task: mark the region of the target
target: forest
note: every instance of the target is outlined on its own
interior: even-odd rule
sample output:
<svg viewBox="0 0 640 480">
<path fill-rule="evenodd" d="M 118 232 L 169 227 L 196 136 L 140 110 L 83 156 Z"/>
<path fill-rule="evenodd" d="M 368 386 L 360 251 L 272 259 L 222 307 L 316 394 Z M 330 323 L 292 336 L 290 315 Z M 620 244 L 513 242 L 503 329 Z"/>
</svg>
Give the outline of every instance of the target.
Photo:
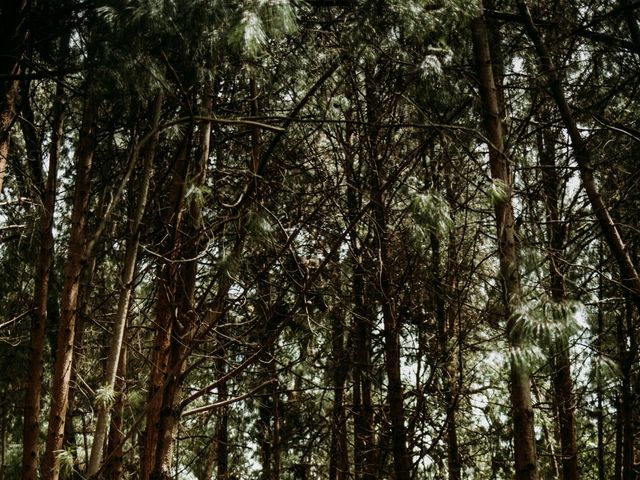
<svg viewBox="0 0 640 480">
<path fill-rule="evenodd" d="M 544 480 L 631 480 L 640 478 L 640 279 L 637 268 L 640 246 L 640 0 L 3 0 L 0 4 L 0 479 L 285 480 Z"/>
</svg>

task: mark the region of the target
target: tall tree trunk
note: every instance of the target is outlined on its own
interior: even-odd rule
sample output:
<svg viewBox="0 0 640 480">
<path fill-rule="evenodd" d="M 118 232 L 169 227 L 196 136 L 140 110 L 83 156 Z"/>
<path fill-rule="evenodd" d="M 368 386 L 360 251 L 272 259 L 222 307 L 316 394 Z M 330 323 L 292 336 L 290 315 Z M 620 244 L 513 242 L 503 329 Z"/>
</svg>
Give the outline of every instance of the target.
<svg viewBox="0 0 640 480">
<path fill-rule="evenodd" d="M 346 417 L 344 403 L 344 395 L 345 383 L 348 371 L 348 361 L 344 344 L 344 321 L 342 316 L 343 308 L 334 308 L 331 313 L 332 332 L 331 330 L 332 344 L 333 374 L 333 390 L 334 394 L 332 411 L 331 434 L 331 447 L 329 475 L 329 480 L 346 480 L 349 476 L 348 444 L 347 439 Z"/>
<path fill-rule="evenodd" d="M 353 433 L 354 479 L 359 480 L 372 480 L 374 476 L 374 463 L 373 459 L 374 445 L 373 412 L 371 389 L 372 368 L 371 361 L 370 333 L 371 329 L 366 297 L 366 285 L 365 248 L 360 237 L 353 230 L 348 237 L 352 258 L 352 273 L 351 286 L 353 302 L 352 329 L 352 345 L 351 354 L 353 383 Z M 353 145 L 350 143 L 354 132 L 348 123 L 344 141 L 347 200 L 347 212 L 349 223 L 353 223 L 362 205 L 360 194 L 357 185 L 361 184 L 361 178 L 355 167 Z"/>
<path fill-rule="evenodd" d="M 123 458 L 124 454 L 122 441 L 124 437 L 124 413 L 127 370 L 127 347 L 123 346 L 120 357 L 115 386 L 116 399 L 113 408 L 113 413 L 111 419 L 106 457 L 111 459 L 104 464 L 104 478 L 107 480 L 123 480 L 124 472 Z"/>
<path fill-rule="evenodd" d="M 606 480 L 606 474 L 605 452 L 604 417 L 604 384 L 601 371 L 596 371 L 596 383 L 597 409 L 596 413 L 597 431 L 598 480 Z M 603 357 L 603 346 L 602 341 L 604 333 L 604 311 L 602 303 L 605 297 L 604 293 L 603 273 L 598 276 L 598 300 L 597 329 L 595 343 L 596 353 L 598 362 L 601 362 Z M 603 250 L 603 246 L 600 241 L 598 248 L 599 252 L 599 265 L 604 265 Z"/>
<path fill-rule="evenodd" d="M 472 22 L 472 34 L 474 54 L 478 77 L 485 129 L 487 133 L 491 176 L 505 191 L 505 195 L 495 201 L 495 209 L 501 277 L 504 295 L 504 309 L 507 322 L 507 336 L 511 346 L 517 349 L 522 341 L 514 334 L 511 316 L 521 296 L 516 243 L 515 226 L 512 203 L 512 180 L 509 166 L 505 156 L 502 123 L 500 117 L 500 110 L 492 66 L 489 44 L 484 15 Z M 534 430 L 534 417 L 531 396 L 530 378 L 526 371 L 512 360 L 511 365 L 510 380 L 512 417 L 514 433 L 514 448 L 516 480 L 537 480 L 539 476 Z"/>
<path fill-rule="evenodd" d="M 636 362 L 636 347 L 634 339 L 634 311 L 631 300 L 627 298 L 624 315 L 620 315 L 619 325 L 617 329 L 622 381 L 621 390 L 621 400 L 622 454 L 622 480 L 638 480 L 635 462 L 634 439 L 636 432 L 633 421 L 634 413 L 634 400 L 632 383 L 633 369 Z"/>
<path fill-rule="evenodd" d="M 61 316 L 57 339 L 57 348 L 54 373 L 52 379 L 52 388 L 50 412 L 42 474 L 43 480 L 58 480 L 59 473 L 56 463 L 56 455 L 63 445 L 65 418 L 67 413 L 69 388 L 73 358 L 75 332 L 81 275 L 84 261 L 85 233 L 90 192 L 91 168 L 95 146 L 97 106 L 91 93 L 87 92 L 84 109 L 78 149 L 77 171 L 71 219 L 71 228 L 67 263 L 65 267 L 65 276 L 61 308 Z"/>
<path fill-rule="evenodd" d="M 558 137 L 547 128 L 538 138 L 547 223 L 549 268 L 551 298 L 556 305 L 561 305 L 566 302 L 565 275 L 562 257 L 566 234 L 566 227 L 560 216 L 559 208 L 560 202 L 558 189 L 560 182 L 555 161 L 556 154 L 555 143 Z M 551 346 L 551 364 L 557 414 L 557 419 L 560 435 L 562 470 L 562 479 L 567 480 L 578 480 L 577 450 L 575 424 L 575 407 L 573 395 L 573 384 L 571 376 L 571 367 L 568 339 L 560 335 Z"/>
<path fill-rule="evenodd" d="M 156 324 L 152 357 L 152 364 L 143 448 L 141 455 L 141 480 L 149 480 L 156 465 L 157 451 L 160 439 L 161 418 L 165 393 L 168 386 L 167 376 L 169 372 L 173 330 L 176 313 L 176 288 L 178 281 L 178 267 L 175 261 L 180 251 L 181 236 L 180 231 L 183 222 L 185 185 L 188 167 L 191 138 L 191 125 L 188 129 L 177 151 L 173 169 L 173 177 L 164 222 L 167 239 L 163 247 L 163 256 L 166 260 L 161 262 L 158 273 L 158 290 L 156 302 Z"/>
<path fill-rule="evenodd" d="M 441 244 L 436 234 L 431 234 L 431 244 L 435 301 L 435 313 L 438 333 L 439 353 L 439 361 L 442 365 L 441 372 L 443 380 L 446 414 L 447 448 L 447 456 L 448 476 L 449 480 L 461 480 L 461 461 L 459 449 L 456 418 L 457 406 L 457 393 L 455 359 L 455 355 L 451 348 L 453 328 L 451 328 L 446 301 L 447 296 L 446 287 L 447 283 L 441 271 Z M 449 262 L 451 262 L 454 250 L 450 247 L 449 254 Z"/>
<path fill-rule="evenodd" d="M 391 441 L 395 480 L 410 480 L 410 461 L 407 449 L 407 438 L 405 422 L 404 401 L 400 364 L 401 358 L 400 344 L 401 326 L 397 315 L 392 276 L 390 272 L 391 260 L 389 252 L 389 239 L 387 215 L 383 187 L 385 180 L 385 165 L 386 161 L 381 152 L 381 139 L 377 127 L 369 127 L 368 132 L 368 139 L 371 158 L 371 190 L 375 237 L 374 241 L 378 272 L 376 271 L 378 296 L 381 304 L 384 329 L 384 347 L 385 367 L 387 378 L 387 400 L 389 407 L 391 430 Z M 371 79 L 367 79 L 366 93 L 367 101 L 367 118 L 371 126 L 381 121 L 379 100 L 373 91 Z"/>
<path fill-rule="evenodd" d="M 158 136 L 157 131 L 146 146 L 143 164 L 143 170 L 140 180 L 141 184 L 138 193 L 138 197 L 133 217 L 129 223 L 129 232 L 126 244 L 125 255 L 120 277 L 120 290 L 117 311 L 112 331 L 111 340 L 102 386 L 107 389 L 113 389 L 116 381 L 116 377 L 129 309 L 130 298 L 132 293 L 134 276 L 140 239 L 140 228 L 146 206 Z M 101 405 L 99 409 L 97 422 L 87 472 L 87 476 L 92 477 L 97 473 L 101 463 L 110 417 L 109 406 Z M 159 125 L 162 102 L 162 98 L 159 94 L 153 102 L 151 132 L 156 131 Z"/>
<path fill-rule="evenodd" d="M 215 458 L 216 464 L 217 480 L 229 480 L 229 434 L 228 430 L 229 418 L 229 409 L 226 405 L 219 409 L 215 429 Z M 224 376 L 226 373 L 226 359 L 222 354 L 216 359 L 217 371 L 219 376 Z M 218 388 L 219 401 L 225 401 L 228 397 L 228 387 L 227 382 L 222 382 Z"/>
<path fill-rule="evenodd" d="M 7 75 L 7 79 L 0 79 L 0 193 L 2 192 L 10 146 L 10 131 L 15 119 L 19 95 L 19 86 L 20 82 L 18 77 L 22 72 L 22 60 L 28 35 L 27 20 L 27 0 L 7 0 L 0 11 L 0 74 Z"/>
<path fill-rule="evenodd" d="M 25 397 L 22 472 L 22 480 L 33 480 L 37 479 L 38 459 L 38 444 L 41 391 L 41 386 L 43 381 L 44 353 L 47 323 L 50 273 L 54 246 L 53 228 L 59 156 L 64 135 L 64 87 L 58 82 L 54 101 L 51 140 L 49 151 L 49 164 L 46 185 L 42 197 L 43 209 L 40 220 L 40 246 L 37 261 L 34 297 L 35 311 L 33 315 L 30 336 L 29 374 Z"/>
</svg>

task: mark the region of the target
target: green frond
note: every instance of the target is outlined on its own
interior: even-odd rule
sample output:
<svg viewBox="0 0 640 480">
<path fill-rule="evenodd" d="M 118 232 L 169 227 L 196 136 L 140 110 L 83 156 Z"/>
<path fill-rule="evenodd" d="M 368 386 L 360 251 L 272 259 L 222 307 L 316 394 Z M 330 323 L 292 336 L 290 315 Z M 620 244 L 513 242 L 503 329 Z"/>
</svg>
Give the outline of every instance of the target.
<svg viewBox="0 0 640 480">
<path fill-rule="evenodd" d="M 114 386 L 106 385 L 106 384 L 96 390 L 94 401 L 96 407 L 103 409 L 108 410 L 112 407 L 115 402 L 116 398 L 116 393 L 113 387 Z"/>
<path fill-rule="evenodd" d="M 55 469 L 60 473 L 60 477 L 65 478 L 70 476 L 73 474 L 74 466 L 74 458 L 72 452 L 68 450 L 58 450 L 54 452 L 55 456 Z"/>
<path fill-rule="evenodd" d="M 496 205 L 507 200 L 509 190 L 507 184 L 503 180 L 499 179 L 493 179 L 492 182 L 487 191 L 487 196 L 491 204 L 495 206 Z"/>
<path fill-rule="evenodd" d="M 545 295 L 543 295 L 530 301 L 521 303 L 514 311 L 510 320 L 509 334 L 513 342 L 534 342 L 539 345 L 550 345 L 557 340 L 565 340 L 578 331 L 579 327 L 577 317 L 583 308 L 581 303 L 573 301 L 555 302 Z"/>
</svg>

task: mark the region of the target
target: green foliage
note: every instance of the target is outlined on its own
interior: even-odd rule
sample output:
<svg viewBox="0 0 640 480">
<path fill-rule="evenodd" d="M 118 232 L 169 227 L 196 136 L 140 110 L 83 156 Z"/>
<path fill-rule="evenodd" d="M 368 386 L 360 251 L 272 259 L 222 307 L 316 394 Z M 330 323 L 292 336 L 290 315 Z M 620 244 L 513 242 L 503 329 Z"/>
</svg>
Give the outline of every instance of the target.
<svg viewBox="0 0 640 480">
<path fill-rule="evenodd" d="M 97 407 L 101 409 L 110 410 L 114 404 L 116 400 L 116 393 L 112 385 L 104 385 L 97 389 L 95 395 L 94 399 L 94 403 Z"/>
<path fill-rule="evenodd" d="M 55 452 L 55 467 L 60 473 L 61 478 L 66 478 L 71 477 L 74 471 L 74 457 L 73 453 L 69 450 L 59 450 Z"/>
<path fill-rule="evenodd" d="M 256 57 L 261 54 L 270 40 L 295 32 L 296 28 L 296 21 L 294 12 L 289 0 L 252 0 L 243 2 L 241 6 L 241 15 L 238 22 L 229 35 L 229 41 L 232 46 L 238 48 L 250 58 Z"/>
<path fill-rule="evenodd" d="M 515 341 L 534 342 L 541 346 L 551 345 L 558 340 L 565 341 L 579 330 L 578 316 L 584 313 L 584 307 L 580 302 L 574 301 L 555 302 L 545 294 L 526 302 L 522 302 L 514 311 L 510 320 L 510 336 Z"/>
<path fill-rule="evenodd" d="M 509 189 L 503 180 L 497 178 L 492 180 L 491 184 L 487 190 L 487 196 L 491 205 L 496 205 L 506 201 L 508 198 L 509 193 Z"/>
</svg>

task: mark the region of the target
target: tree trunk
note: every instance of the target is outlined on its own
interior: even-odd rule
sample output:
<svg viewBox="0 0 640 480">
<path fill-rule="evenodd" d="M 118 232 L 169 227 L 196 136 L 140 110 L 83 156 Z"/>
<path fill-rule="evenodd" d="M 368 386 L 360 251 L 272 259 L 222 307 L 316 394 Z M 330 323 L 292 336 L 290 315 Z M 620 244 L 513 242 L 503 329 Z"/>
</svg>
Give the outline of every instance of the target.
<svg viewBox="0 0 640 480">
<path fill-rule="evenodd" d="M 332 358 L 334 362 L 333 369 L 333 389 L 334 395 L 332 413 L 331 449 L 329 475 L 329 480 L 346 480 L 349 476 L 348 442 L 347 438 L 346 417 L 344 405 L 344 395 L 345 383 L 348 371 L 348 360 L 344 345 L 344 324 L 342 314 L 343 310 L 336 308 L 331 312 L 332 332 Z"/>
<path fill-rule="evenodd" d="M 556 152 L 555 147 L 556 135 L 547 130 L 539 135 L 538 141 L 540 154 L 541 168 L 547 223 L 549 268 L 551 298 L 556 305 L 560 305 L 566 302 L 566 294 L 562 254 L 564 247 L 566 232 L 566 228 L 560 217 L 559 206 L 560 202 L 558 190 L 560 182 L 555 161 Z M 578 480 L 577 450 L 575 424 L 575 411 L 569 347 L 567 339 L 562 336 L 555 340 L 551 347 L 551 364 L 561 448 L 562 476 L 564 480 Z"/>
<path fill-rule="evenodd" d="M 10 131 L 15 119 L 17 105 L 19 97 L 19 81 L 16 77 L 22 73 L 22 60 L 28 35 L 27 20 L 27 0 L 7 0 L 0 13 L 0 74 L 10 77 L 0 81 L 0 194 L 2 192 L 10 146 Z"/>
<path fill-rule="evenodd" d="M 147 197 L 151 179 L 157 141 L 158 137 L 157 132 L 146 147 L 141 178 L 141 183 L 138 193 L 138 197 L 133 218 L 129 221 L 129 234 L 126 244 L 124 263 L 121 271 L 119 299 L 104 376 L 102 388 L 113 389 L 116 381 L 116 377 L 125 330 L 137 259 L 140 236 L 140 228 L 147 202 Z M 101 463 L 110 417 L 109 408 L 103 405 L 99 409 L 97 422 L 86 476 L 93 477 L 98 471 Z M 150 127 L 152 131 L 156 130 L 159 124 L 162 102 L 162 97 L 158 95 L 153 104 L 152 123 Z"/>
<path fill-rule="evenodd" d="M 122 442 L 124 435 L 123 431 L 124 427 L 124 413 L 127 370 L 127 348 L 123 346 L 120 357 L 115 388 L 116 399 L 113 410 L 109 432 L 108 445 L 106 457 L 110 459 L 104 466 L 104 478 L 107 480 L 122 480 L 124 475 L 123 456 L 124 454 Z"/>
<path fill-rule="evenodd" d="M 167 230 L 165 243 L 163 247 L 163 258 L 168 259 L 161 263 L 158 270 L 158 290 L 156 304 L 156 325 L 152 358 L 152 364 L 143 448 L 141 455 L 141 480 L 149 480 L 156 464 L 157 449 L 160 439 L 160 427 L 165 391 L 168 386 L 167 376 L 170 370 L 170 360 L 173 330 L 177 308 L 176 291 L 178 280 L 178 267 L 175 261 L 180 250 L 182 217 L 184 213 L 184 192 L 189 159 L 191 128 L 189 125 L 177 153 L 173 168 L 173 179 L 163 224 Z"/>
<path fill-rule="evenodd" d="M 441 372 L 443 383 L 446 414 L 447 448 L 447 456 L 448 476 L 449 480 L 461 480 L 461 460 L 459 451 L 456 419 L 457 405 L 457 398 L 455 358 L 454 353 L 451 349 L 452 337 L 452 330 L 447 313 L 446 297 L 447 299 L 446 282 L 440 268 L 441 259 L 440 242 L 436 234 L 432 234 L 430 239 L 432 255 L 435 302 L 435 313 L 438 333 L 439 353 L 439 361 L 442 365 Z M 449 262 L 452 261 L 453 252 L 450 248 L 449 257 Z"/>
<path fill-rule="evenodd" d="M 64 134 L 64 88 L 60 82 L 56 87 L 56 95 L 54 101 L 51 140 L 49 151 L 49 165 L 46 186 L 42 195 L 43 209 L 40 220 L 40 247 L 37 261 L 34 298 L 35 311 L 33 315 L 30 336 L 29 373 L 25 399 L 22 470 L 22 480 L 33 480 L 37 479 L 38 459 L 38 446 L 41 387 L 43 380 L 44 354 L 47 323 L 50 273 L 54 246 L 53 228 L 59 156 Z"/>
<path fill-rule="evenodd" d="M 374 447 L 373 410 L 371 394 L 371 380 L 372 376 L 370 336 L 371 329 L 367 304 L 365 287 L 366 283 L 364 259 L 365 255 L 365 246 L 361 244 L 360 238 L 354 233 L 350 233 L 349 238 L 350 249 L 352 253 L 352 277 L 351 284 L 353 303 L 352 325 L 353 337 L 351 355 L 352 359 L 353 391 L 353 407 L 354 439 L 353 443 L 354 467 L 354 479 L 359 480 L 372 480 L 374 476 L 374 468 L 373 455 Z M 354 155 L 351 143 L 352 133 L 351 128 L 348 123 L 345 138 L 345 162 L 347 197 L 347 212 L 350 224 L 354 221 L 362 205 L 358 188 L 361 178 L 355 168 Z"/>
<path fill-rule="evenodd" d="M 500 272 L 503 288 L 505 317 L 507 321 L 507 336 L 512 348 L 518 348 L 522 341 L 514 335 L 511 315 L 521 296 L 514 220 L 512 203 L 512 180 L 509 166 L 505 157 L 502 124 L 500 117 L 500 110 L 492 66 L 488 37 L 484 17 L 482 16 L 472 23 L 472 34 L 474 54 L 478 77 L 485 129 L 487 133 L 491 176 L 505 191 L 504 197 L 495 201 L 495 210 L 498 240 L 498 251 L 500 263 Z M 514 448 L 516 480 L 537 480 L 539 476 L 534 431 L 534 419 L 529 374 L 512 361 L 510 376 L 512 418 L 514 433 Z"/>
<path fill-rule="evenodd" d="M 391 428 L 391 443 L 395 476 L 395 480 L 410 480 L 410 461 L 407 449 L 403 388 L 402 384 L 400 362 L 401 357 L 400 344 L 401 325 L 397 316 L 392 277 L 389 270 L 391 261 L 389 253 L 389 245 L 387 219 L 385 200 L 382 189 L 385 181 L 384 174 L 386 161 L 379 152 L 380 142 L 377 129 L 373 126 L 369 130 L 369 142 L 372 155 L 372 177 L 371 181 L 375 238 L 377 264 L 378 270 L 376 274 L 378 281 L 376 286 L 381 304 L 384 328 L 384 346 L 385 368 L 388 382 L 387 391 L 387 400 L 389 408 Z M 379 122 L 378 103 L 370 89 L 367 87 L 367 113 L 369 122 L 373 125 Z"/>
<path fill-rule="evenodd" d="M 71 376 L 75 330 L 81 276 L 84 260 L 85 232 L 90 191 L 91 168 L 95 146 L 97 107 L 91 93 L 87 93 L 84 110 L 79 143 L 76 179 L 71 220 L 71 228 L 61 308 L 61 316 L 57 339 L 57 348 L 54 373 L 52 379 L 52 390 L 50 412 L 42 474 L 43 480 L 57 480 L 59 473 L 55 460 L 56 454 L 63 446 L 64 428 L 68 405 L 69 384 Z"/>
<path fill-rule="evenodd" d="M 219 409 L 215 430 L 215 458 L 216 464 L 217 480 L 229 480 L 229 439 L 228 435 L 229 409 L 226 405 Z M 226 358 L 221 354 L 216 360 L 218 376 L 224 376 L 226 373 Z M 228 396 L 228 387 L 227 382 L 222 382 L 218 388 L 219 398 L 220 402 L 226 400 Z"/>
</svg>

